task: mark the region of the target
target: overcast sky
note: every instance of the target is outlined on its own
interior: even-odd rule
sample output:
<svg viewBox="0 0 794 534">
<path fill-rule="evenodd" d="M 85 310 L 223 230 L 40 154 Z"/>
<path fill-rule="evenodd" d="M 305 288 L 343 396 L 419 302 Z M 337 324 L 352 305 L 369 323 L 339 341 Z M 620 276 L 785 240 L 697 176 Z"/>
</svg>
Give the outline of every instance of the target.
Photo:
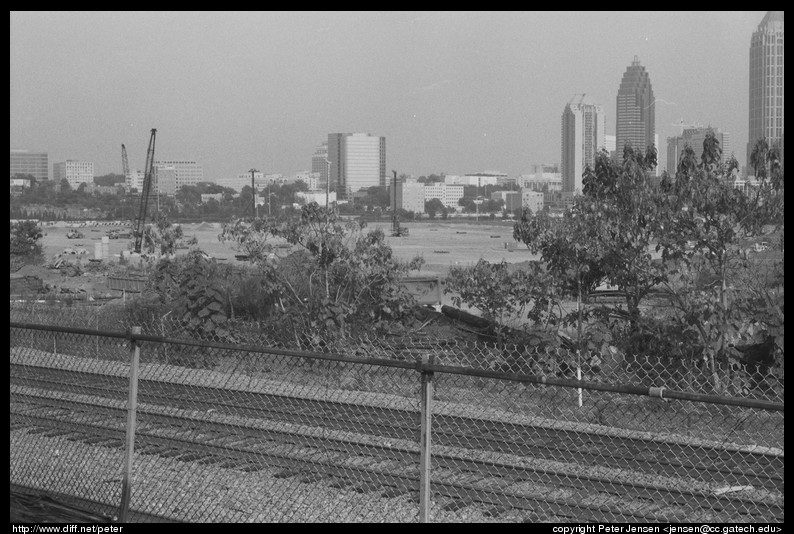
<svg viewBox="0 0 794 534">
<path fill-rule="evenodd" d="M 157 128 L 156 159 L 192 159 L 202 164 L 207 181 L 256 169 L 285 174 L 311 169 L 311 153 L 332 132 L 365 132 L 386 137 L 387 170 L 417 175 L 445 172 L 453 175 L 492 169 L 514 175 L 527 172 L 533 163 L 560 162 L 561 111 L 574 94 L 586 93 L 605 108 L 607 134 L 615 134 L 616 97 L 621 78 L 636 54 L 649 73 L 656 101 L 656 128 L 660 141 L 660 161 L 664 166 L 667 136 L 680 134 L 679 121 L 715 126 L 731 134 L 736 157 L 743 166 L 748 130 L 749 40 L 766 12 L 62 12 L 10 12 L 10 148 L 49 152 L 50 163 L 74 159 L 95 162 L 95 174 L 122 173 L 121 144 L 125 143 L 132 169 L 144 167 L 151 128 Z"/>
</svg>

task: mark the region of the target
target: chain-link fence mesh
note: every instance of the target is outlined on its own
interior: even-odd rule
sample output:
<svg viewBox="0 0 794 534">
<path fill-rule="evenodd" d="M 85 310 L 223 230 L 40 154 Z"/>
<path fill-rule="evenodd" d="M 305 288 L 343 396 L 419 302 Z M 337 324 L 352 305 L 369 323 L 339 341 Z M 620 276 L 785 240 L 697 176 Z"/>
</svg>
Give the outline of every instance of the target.
<svg viewBox="0 0 794 534">
<path fill-rule="evenodd" d="M 419 519 L 420 455 L 420 370 L 432 379 L 430 521 L 783 521 L 783 362 L 762 375 L 720 361 L 714 367 L 678 359 L 666 361 L 622 354 L 610 347 L 580 357 L 575 351 L 539 343 L 522 345 L 417 335 L 342 335 L 329 339 L 251 323 L 237 324 L 222 338 L 189 331 L 169 316 L 116 314 L 89 307 L 73 308 L 70 314 L 55 306 L 12 307 L 11 321 L 124 332 L 135 326 L 160 339 L 140 341 L 140 367 L 131 509 L 146 517 L 165 517 L 182 521 L 415 521 Z M 122 448 L 131 344 L 126 338 L 12 328 L 12 482 L 76 495 L 99 502 L 118 503 L 123 456 Z M 627 393 L 644 387 L 691 393 L 692 400 L 654 398 Z M 699 396 L 717 392 L 734 404 L 697 402 Z M 577 377 L 596 388 L 577 388 Z M 69 475 L 55 475 L 58 461 Z"/>
<path fill-rule="evenodd" d="M 71 333 L 10 328 L 10 468 L 11 482 L 35 490 L 45 490 L 96 503 L 99 512 L 112 517 L 118 510 L 124 454 L 127 391 L 129 386 L 130 364 L 128 344 L 116 338 L 80 335 Z"/>
</svg>

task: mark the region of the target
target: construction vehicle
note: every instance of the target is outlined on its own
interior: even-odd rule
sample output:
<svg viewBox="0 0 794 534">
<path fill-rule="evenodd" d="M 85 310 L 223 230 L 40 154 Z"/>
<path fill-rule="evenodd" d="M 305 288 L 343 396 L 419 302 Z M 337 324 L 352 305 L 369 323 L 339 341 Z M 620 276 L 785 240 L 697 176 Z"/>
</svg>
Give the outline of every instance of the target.
<svg viewBox="0 0 794 534">
<path fill-rule="evenodd" d="M 66 237 L 69 239 L 81 239 L 85 237 L 84 234 L 74 229 L 70 229 L 67 233 Z"/>
<path fill-rule="evenodd" d="M 147 208 L 148 201 L 154 172 L 154 157 L 155 147 L 156 129 L 151 129 L 151 135 L 147 152 L 144 180 L 142 191 L 138 216 L 135 222 L 133 234 L 134 240 L 134 252 L 140 255 L 143 238 Z"/>
<path fill-rule="evenodd" d="M 393 211 L 393 224 L 392 237 L 406 237 L 410 234 L 408 228 L 401 227 L 397 215 L 397 172 L 393 170 L 393 196 L 394 200 Z"/>
</svg>

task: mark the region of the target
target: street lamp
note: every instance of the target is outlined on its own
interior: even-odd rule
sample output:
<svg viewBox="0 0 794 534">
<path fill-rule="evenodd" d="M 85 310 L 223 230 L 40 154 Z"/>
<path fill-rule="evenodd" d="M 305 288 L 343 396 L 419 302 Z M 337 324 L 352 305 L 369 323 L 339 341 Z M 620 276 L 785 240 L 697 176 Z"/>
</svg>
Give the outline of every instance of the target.
<svg viewBox="0 0 794 534">
<path fill-rule="evenodd" d="M 329 159 L 325 159 L 327 166 L 326 190 L 326 204 L 325 206 L 327 210 L 329 207 L 330 183 L 331 175 L 331 162 Z"/>
<path fill-rule="evenodd" d="M 253 168 L 248 171 L 251 172 L 251 176 L 252 198 L 253 205 L 252 214 L 258 219 L 258 207 L 256 201 L 256 192 L 254 178 L 254 173 L 259 172 L 259 171 Z"/>
</svg>

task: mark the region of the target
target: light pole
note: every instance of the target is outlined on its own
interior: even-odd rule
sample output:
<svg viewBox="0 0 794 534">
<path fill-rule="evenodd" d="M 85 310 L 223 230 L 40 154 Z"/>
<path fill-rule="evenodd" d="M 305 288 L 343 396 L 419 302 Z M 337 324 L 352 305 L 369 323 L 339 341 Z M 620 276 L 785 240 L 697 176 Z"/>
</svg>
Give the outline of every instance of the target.
<svg viewBox="0 0 794 534">
<path fill-rule="evenodd" d="M 256 201 L 256 192 L 254 178 L 254 174 L 259 171 L 253 168 L 248 171 L 251 172 L 252 201 L 253 202 L 252 211 L 252 216 L 258 217 L 258 207 Z"/>
<path fill-rule="evenodd" d="M 326 209 L 329 209 L 330 181 L 331 179 L 331 162 L 329 159 L 325 159 L 327 166 L 326 192 Z"/>
</svg>

